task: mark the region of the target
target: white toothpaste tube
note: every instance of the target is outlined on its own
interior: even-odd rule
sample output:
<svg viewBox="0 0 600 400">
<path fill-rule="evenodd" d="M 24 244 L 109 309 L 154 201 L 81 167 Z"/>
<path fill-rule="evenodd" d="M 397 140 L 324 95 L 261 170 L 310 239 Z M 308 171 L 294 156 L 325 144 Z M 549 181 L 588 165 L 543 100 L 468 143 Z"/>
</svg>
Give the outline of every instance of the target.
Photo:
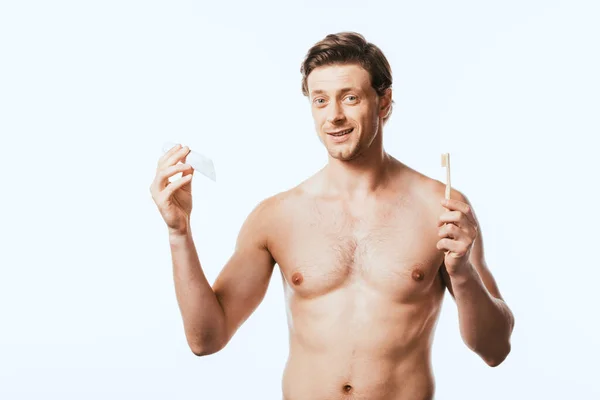
<svg viewBox="0 0 600 400">
<path fill-rule="evenodd" d="M 190 151 L 186 157 L 185 163 L 191 165 L 194 169 L 212 180 L 216 182 L 216 175 L 213 161 L 209 158 L 199 153 L 195 152 L 190 149 Z M 177 143 L 171 142 L 164 142 L 162 149 L 163 153 L 165 153 L 175 146 L 177 145 Z"/>
</svg>

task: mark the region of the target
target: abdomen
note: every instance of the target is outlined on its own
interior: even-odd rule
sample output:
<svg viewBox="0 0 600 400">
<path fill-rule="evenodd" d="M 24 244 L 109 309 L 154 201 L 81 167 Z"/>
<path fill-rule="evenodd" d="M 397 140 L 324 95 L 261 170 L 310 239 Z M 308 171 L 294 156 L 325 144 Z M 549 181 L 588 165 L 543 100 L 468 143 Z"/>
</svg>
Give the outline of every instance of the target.
<svg viewBox="0 0 600 400">
<path fill-rule="evenodd" d="M 430 353 L 433 331 L 439 312 L 441 296 L 426 296 L 423 301 L 410 304 L 400 304 L 388 301 L 384 296 L 363 286 L 350 286 L 317 298 L 308 300 L 293 297 L 289 299 L 290 317 L 290 353 L 284 374 L 283 389 L 286 400 L 302 400 L 367 399 L 372 400 L 397 399 L 429 399 L 433 397 L 434 382 L 431 370 Z"/>
</svg>

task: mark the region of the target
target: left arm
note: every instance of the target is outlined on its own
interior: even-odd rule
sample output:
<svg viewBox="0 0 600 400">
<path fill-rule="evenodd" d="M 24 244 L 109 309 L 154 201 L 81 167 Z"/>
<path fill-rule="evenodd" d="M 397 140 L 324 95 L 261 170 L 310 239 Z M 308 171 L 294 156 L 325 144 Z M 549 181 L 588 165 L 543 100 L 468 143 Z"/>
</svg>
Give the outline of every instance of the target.
<svg viewBox="0 0 600 400">
<path fill-rule="evenodd" d="M 477 218 L 469 201 L 462 193 L 452 189 L 451 200 L 444 205 L 449 211 L 441 215 L 438 223 L 440 240 L 437 245 L 438 249 L 447 251 L 441 270 L 442 276 L 457 305 L 461 335 L 466 345 L 475 352 L 489 365 L 493 367 L 501 364 L 510 352 L 510 338 L 514 325 L 514 316 L 500 294 L 498 287 L 484 259 L 482 237 Z"/>
</svg>

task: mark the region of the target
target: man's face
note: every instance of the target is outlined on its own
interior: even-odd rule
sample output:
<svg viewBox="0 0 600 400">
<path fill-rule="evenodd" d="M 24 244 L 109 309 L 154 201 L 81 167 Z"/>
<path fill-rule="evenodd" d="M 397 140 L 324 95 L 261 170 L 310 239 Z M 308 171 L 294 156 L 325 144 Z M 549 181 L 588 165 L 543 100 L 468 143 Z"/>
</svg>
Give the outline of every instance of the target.
<svg viewBox="0 0 600 400">
<path fill-rule="evenodd" d="M 316 130 L 318 135 L 331 157 L 345 161 L 353 159 L 370 147 L 379 130 L 380 119 L 383 115 L 380 109 L 380 98 L 372 87 L 369 73 L 359 65 L 353 64 L 335 64 L 316 68 L 309 74 L 307 81 L 310 103 Z"/>
</svg>

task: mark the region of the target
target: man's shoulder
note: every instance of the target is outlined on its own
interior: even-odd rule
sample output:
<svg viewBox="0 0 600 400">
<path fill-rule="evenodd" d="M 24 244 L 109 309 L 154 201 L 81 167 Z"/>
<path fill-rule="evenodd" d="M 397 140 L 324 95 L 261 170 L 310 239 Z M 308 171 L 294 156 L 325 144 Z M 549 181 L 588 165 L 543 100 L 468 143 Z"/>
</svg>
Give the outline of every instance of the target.
<svg viewBox="0 0 600 400">
<path fill-rule="evenodd" d="M 301 208 L 303 198 L 305 198 L 301 185 L 274 194 L 265 198 L 257 204 L 248 216 L 243 226 L 242 230 L 249 232 L 254 237 L 254 241 L 258 243 L 263 247 L 269 250 L 272 244 L 278 240 L 289 228 L 289 224 L 290 216 L 294 215 L 295 211 Z"/>
<path fill-rule="evenodd" d="M 411 181 L 410 180 L 411 191 L 424 203 L 433 208 L 436 212 L 443 208 L 440 202 L 445 197 L 446 187 L 446 183 L 413 169 L 410 169 Z M 450 198 L 466 202 L 466 196 L 459 190 L 454 187 L 451 187 Z"/>
<path fill-rule="evenodd" d="M 271 220 L 288 212 L 298 206 L 310 196 L 307 189 L 306 181 L 300 183 L 293 187 L 276 193 L 267 197 L 258 203 L 253 210 L 253 214 L 260 215 L 261 218 L 267 218 Z"/>
</svg>

